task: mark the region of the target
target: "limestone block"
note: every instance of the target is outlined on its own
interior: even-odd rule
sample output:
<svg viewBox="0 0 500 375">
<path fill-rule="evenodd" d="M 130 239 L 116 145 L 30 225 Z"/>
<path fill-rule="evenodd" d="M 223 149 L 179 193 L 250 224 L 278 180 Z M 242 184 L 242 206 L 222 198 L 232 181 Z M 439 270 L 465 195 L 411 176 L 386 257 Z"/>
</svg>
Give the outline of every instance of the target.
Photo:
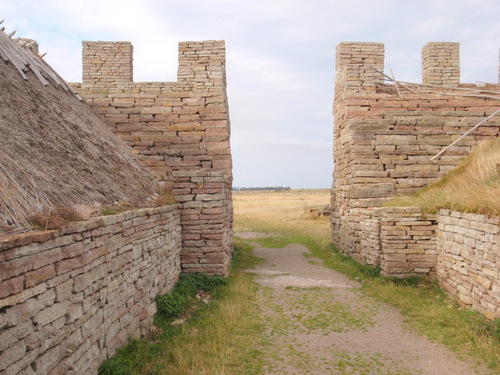
<svg viewBox="0 0 500 375">
<path fill-rule="evenodd" d="M 25 276 L 23 275 L 19 275 L 21 276 L 11 278 L 4 281 L 0 282 L 0 298 L 4 298 L 14 294 L 20 293 L 24 288 L 24 284 Z"/>
<path fill-rule="evenodd" d="M 383 183 L 379 184 L 360 186 L 356 185 L 351 187 L 349 194 L 350 198 L 376 198 L 387 197 L 393 195 L 395 191 L 394 185 L 389 183 Z"/>
</svg>

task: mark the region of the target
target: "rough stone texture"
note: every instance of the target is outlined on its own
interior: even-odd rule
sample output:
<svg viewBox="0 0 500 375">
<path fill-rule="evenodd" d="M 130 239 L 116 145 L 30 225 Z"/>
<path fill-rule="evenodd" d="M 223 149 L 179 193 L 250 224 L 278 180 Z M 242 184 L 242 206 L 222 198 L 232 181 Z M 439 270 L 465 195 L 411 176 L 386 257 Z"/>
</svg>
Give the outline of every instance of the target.
<svg viewBox="0 0 500 375">
<path fill-rule="evenodd" d="M 491 319 L 500 317 L 500 217 L 494 217 L 490 218 L 483 215 L 465 213 L 446 210 L 441 210 L 439 214 L 439 220 L 437 240 L 437 246 L 439 253 L 437 265 L 437 273 L 442 287 L 457 298 L 461 303 L 474 309 Z"/>
<path fill-rule="evenodd" d="M 422 50 L 422 82 L 425 84 L 435 84 L 440 85 L 459 86 L 460 80 L 459 43 L 454 43 L 430 42 L 425 45 Z"/>
<path fill-rule="evenodd" d="M 404 277 L 418 274 L 431 275 L 436 275 L 437 250 L 435 234 L 437 227 L 436 216 L 427 214 L 423 214 L 421 209 L 416 207 L 383 207 L 358 210 L 360 221 L 358 234 L 360 241 L 360 253 L 351 253 L 351 256 L 361 262 L 374 266 L 379 265 L 384 276 Z"/>
<path fill-rule="evenodd" d="M 202 42 L 183 42 L 179 44 L 178 82 L 133 82 L 133 51 L 130 42 L 83 42 L 83 83 L 72 84 L 87 101 L 106 121 L 114 133 L 129 145 L 156 178 L 171 187 L 177 202 L 182 205 L 181 220 L 183 237 L 182 266 L 183 272 L 199 272 L 227 275 L 232 251 L 232 167 L 230 145 L 230 126 L 226 86 L 225 59 L 225 46 L 223 41 L 206 41 Z"/>
<path fill-rule="evenodd" d="M 421 208 L 411 207 L 387 207 L 381 210 L 380 225 L 381 251 L 382 252 L 381 267 L 381 273 L 385 276 L 391 276 L 404 277 L 412 275 L 436 275 L 437 254 L 436 239 L 435 234 L 437 227 L 436 216 L 428 214 L 423 214 Z"/>
<path fill-rule="evenodd" d="M 380 43 L 358 43 L 344 42 L 337 45 L 334 114 L 334 152 L 335 168 L 331 202 L 332 212 L 333 241 L 340 250 L 363 262 L 375 265 L 382 261 L 382 256 L 374 251 L 383 238 L 368 232 L 377 227 L 377 220 L 372 218 L 371 208 L 378 207 L 393 196 L 411 194 L 442 177 L 459 163 L 460 159 L 469 153 L 473 147 L 482 141 L 499 135 L 500 119 L 497 115 L 435 161 L 429 159 L 498 108 L 498 100 L 490 99 L 487 93 L 463 96 L 469 92 L 456 90 L 466 88 L 477 88 L 498 91 L 500 86 L 495 84 L 477 85 L 459 83 L 458 43 L 429 43 L 423 49 L 424 82 L 453 87 L 453 92 L 446 88 L 424 85 L 410 85 L 414 94 L 401 87 L 399 96 L 394 84 L 384 84 L 382 76 L 372 68 L 383 71 L 384 63 L 384 45 Z M 431 274 L 435 268 L 424 265 L 421 270 L 428 269 Z"/>
<path fill-rule="evenodd" d="M 180 212 L 176 205 L 132 211 L 113 216 L 102 217 L 70 224 L 57 231 L 27 233 L 0 238 L 0 282 L 2 294 L 0 301 L 0 374 L 35 373 L 39 375 L 48 374 L 95 374 L 102 361 L 112 356 L 128 337 L 138 337 L 150 327 L 156 309 L 155 296 L 170 291 L 180 274 L 180 251 L 181 247 Z"/>
</svg>

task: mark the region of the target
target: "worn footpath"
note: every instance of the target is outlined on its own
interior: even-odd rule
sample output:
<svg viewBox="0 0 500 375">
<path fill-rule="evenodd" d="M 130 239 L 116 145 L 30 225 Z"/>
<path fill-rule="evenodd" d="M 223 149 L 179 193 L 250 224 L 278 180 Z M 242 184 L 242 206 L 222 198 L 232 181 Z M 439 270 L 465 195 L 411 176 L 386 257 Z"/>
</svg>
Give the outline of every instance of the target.
<svg viewBox="0 0 500 375">
<path fill-rule="evenodd" d="M 409 374 L 462 375 L 482 373 L 480 369 L 457 358 L 455 354 L 442 346 L 414 333 L 405 325 L 403 316 L 394 308 L 362 294 L 359 289 L 361 284 L 337 272 L 320 265 L 320 260 L 313 257 L 304 245 L 289 245 L 283 248 L 266 248 L 254 243 L 254 255 L 264 259 L 265 263 L 250 271 L 257 274 L 256 280 L 259 285 L 258 299 L 262 316 L 266 326 L 261 348 L 266 358 L 265 374 Z M 259 233 L 238 233 L 240 237 L 247 238 L 258 237 Z"/>
</svg>

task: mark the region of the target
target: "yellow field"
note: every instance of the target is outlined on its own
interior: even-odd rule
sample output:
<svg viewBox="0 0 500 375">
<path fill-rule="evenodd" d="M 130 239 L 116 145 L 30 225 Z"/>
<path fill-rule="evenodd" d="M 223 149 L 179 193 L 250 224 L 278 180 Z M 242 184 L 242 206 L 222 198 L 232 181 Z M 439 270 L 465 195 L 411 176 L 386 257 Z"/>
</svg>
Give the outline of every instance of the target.
<svg viewBox="0 0 500 375">
<path fill-rule="evenodd" d="M 284 233 L 305 234 L 324 241 L 331 241 L 330 217 L 318 217 L 304 212 L 305 207 L 313 205 L 328 205 L 330 200 L 330 190 L 292 190 L 279 192 L 267 191 L 233 192 L 234 215 L 235 221 L 235 232 L 244 228 L 266 232 L 275 231 Z"/>
</svg>

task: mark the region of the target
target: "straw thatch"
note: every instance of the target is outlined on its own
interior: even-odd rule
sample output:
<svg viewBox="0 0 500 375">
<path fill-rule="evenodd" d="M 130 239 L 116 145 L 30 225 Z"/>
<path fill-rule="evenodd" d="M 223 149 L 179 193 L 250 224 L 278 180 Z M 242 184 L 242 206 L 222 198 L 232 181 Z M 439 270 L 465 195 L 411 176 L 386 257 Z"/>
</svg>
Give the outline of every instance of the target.
<svg viewBox="0 0 500 375">
<path fill-rule="evenodd" d="M 23 48 L 0 30 L 0 54 L 2 58 L 0 62 L 0 226 L 8 224 L 26 225 L 26 217 L 38 211 L 43 207 L 59 205 L 70 206 L 78 204 L 107 204 L 117 201 L 127 201 L 139 205 L 151 196 L 157 188 L 157 182 L 130 150 L 108 128 L 105 122 L 71 90 L 67 89 L 66 83 L 37 55 L 33 57 L 38 63 L 36 68 L 23 57 L 20 63 L 5 55 L 5 44 L 9 43 L 9 50 L 22 57 L 27 53 L 35 55 L 32 51 Z M 45 83 L 40 79 L 39 75 L 46 77 Z M 22 60 L 27 64 L 23 69 Z"/>
</svg>

